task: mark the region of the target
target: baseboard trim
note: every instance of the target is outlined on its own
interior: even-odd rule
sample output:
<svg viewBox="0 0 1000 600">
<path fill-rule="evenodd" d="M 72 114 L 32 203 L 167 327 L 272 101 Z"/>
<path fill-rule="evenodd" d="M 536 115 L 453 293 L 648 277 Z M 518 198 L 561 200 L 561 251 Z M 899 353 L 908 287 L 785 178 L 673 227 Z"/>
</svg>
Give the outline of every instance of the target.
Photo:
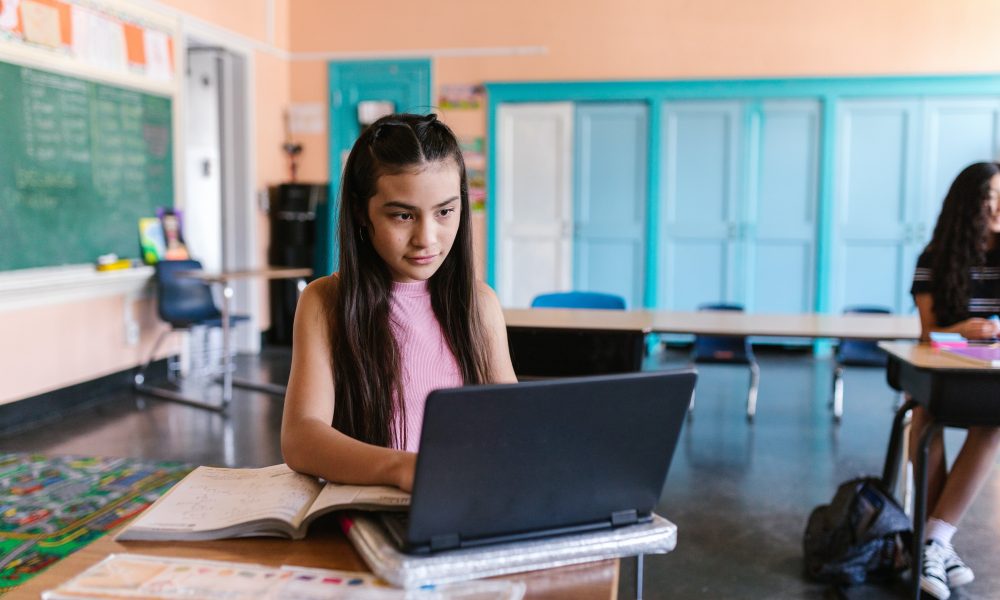
<svg viewBox="0 0 1000 600">
<path fill-rule="evenodd" d="M 59 420 L 73 413 L 80 412 L 111 401 L 119 394 L 132 389 L 135 369 L 130 368 L 91 380 L 6 404 L 0 405 L 0 436 L 19 432 L 41 426 L 49 422 Z M 167 359 L 152 362 L 147 372 L 147 378 L 158 379 L 167 375 Z"/>
</svg>

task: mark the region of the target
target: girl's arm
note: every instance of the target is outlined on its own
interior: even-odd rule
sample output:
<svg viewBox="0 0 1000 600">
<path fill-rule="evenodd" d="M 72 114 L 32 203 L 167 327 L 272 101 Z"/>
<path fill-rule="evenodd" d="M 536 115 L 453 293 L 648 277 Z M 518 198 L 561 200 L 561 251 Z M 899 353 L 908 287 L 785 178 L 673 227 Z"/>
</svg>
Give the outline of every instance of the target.
<svg viewBox="0 0 1000 600">
<path fill-rule="evenodd" d="M 308 285 L 299 299 L 294 320 L 292 365 L 284 406 L 281 431 L 281 447 L 285 462 L 291 469 L 323 478 L 333 482 L 367 485 L 387 484 L 411 491 L 415 466 L 415 454 L 367 444 L 350 437 L 334 429 L 331 425 L 335 408 L 333 368 L 329 337 L 331 331 L 325 307 L 327 301 L 335 292 L 336 278 L 324 277 Z"/>
<path fill-rule="evenodd" d="M 915 303 L 918 309 L 921 323 L 921 341 L 928 341 L 931 332 L 943 332 L 958 333 L 967 339 L 990 339 L 1000 333 L 1000 327 L 992 320 L 980 318 L 969 318 L 947 327 L 937 326 L 936 319 L 933 309 L 933 296 L 929 293 L 921 293 L 914 296 Z"/>
<path fill-rule="evenodd" d="M 493 380 L 489 383 L 516 383 L 517 379 L 511 361 L 507 340 L 507 332 L 503 312 L 499 301 L 493 290 L 484 282 L 478 280 L 477 285 L 478 303 L 484 325 L 490 342 L 489 357 Z"/>
</svg>

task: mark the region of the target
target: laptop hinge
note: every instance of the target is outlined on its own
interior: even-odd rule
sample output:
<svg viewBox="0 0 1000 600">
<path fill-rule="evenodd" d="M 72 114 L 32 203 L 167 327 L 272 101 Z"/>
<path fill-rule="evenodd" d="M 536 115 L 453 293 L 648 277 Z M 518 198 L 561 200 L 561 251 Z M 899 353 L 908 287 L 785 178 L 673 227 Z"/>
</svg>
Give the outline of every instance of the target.
<svg viewBox="0 0 1000 600">
<path fill-rule="evenodd" d="M 620 526 L 638 523 L 638 517 L 637 512 L 634 508 L 629 510 L 619 511 L 612 513 L 611 518 L 612 526 Z"/>
<path fill-rule="evenodd" d="M 447 534 L 445 535 L 439 535 L 431 537 L 430 542 L 430 550 L 435 551 L 457 548 L 460 546 L 460 537 L 456 534 Z"/>
</svg>

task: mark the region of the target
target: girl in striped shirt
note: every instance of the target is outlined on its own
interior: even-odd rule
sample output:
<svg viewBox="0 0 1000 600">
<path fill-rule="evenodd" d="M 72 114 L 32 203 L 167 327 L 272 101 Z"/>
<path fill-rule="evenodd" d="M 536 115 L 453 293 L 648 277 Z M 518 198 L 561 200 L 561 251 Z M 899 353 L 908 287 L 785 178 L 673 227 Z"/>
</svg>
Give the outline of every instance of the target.
<svg viewBox="0 0 1000 600">
<path fill-rule="evenodd" d="M 1000 163 L 984 162 L 970 165 L 957 176 L 945 199 L 930 243 L 918 260 L 911 291 L 920 316 L 923 340 L 927 341 L 931 331 L 958 333 L 970 340 L 990 340 L 1000 335 L 1000 322 L 994 317 L 1000 309 Z M 973 571 L 960 559 L 950 543 L 958 523 L 987 479 L 1000 447 L 1000 429 L 974 427 L 968 429 L 967 437 L 949 473 L 946 466 L 943 437 L 939 432 L 930 445 L 928 464 L 928 500 L 929 514 L 921 576 L 921 589 L 942 600 L 949 598 L 952 588 L 972 582 Z M 910 448 L 915 449 L 928 423 L 928 416 L 921 406 L 913 411 Z"/>
</svg>

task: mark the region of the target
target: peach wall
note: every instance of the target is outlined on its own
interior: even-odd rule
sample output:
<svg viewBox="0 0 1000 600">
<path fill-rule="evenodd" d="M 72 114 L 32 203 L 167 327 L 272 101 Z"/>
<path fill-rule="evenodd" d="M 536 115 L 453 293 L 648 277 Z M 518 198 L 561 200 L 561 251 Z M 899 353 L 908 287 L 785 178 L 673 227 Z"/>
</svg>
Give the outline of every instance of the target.
<svg viewBox="0 0 1000 600">
<path fill-rule="evenodd" d="M 991 24 L 1000 21 L 1000 3 L 993 0 L 846 0 L 838 3 L 815 0 L 758 0 L 751 2 L 728 0 L 587 0 L 509 0 L 505 2 L 469 2 L 465 0 L 429 0 L 425 2 L 352 3 L 323 0 L 294 0 L 289 10 L 292 52 L 381 53 L 456 48 L 545 47 L 543 55 L 468 57 L 440 57 L 433 60 L 434 85 L 494 81 L 780 77 L 793 76 L 980 73 L 1000 71 L 1000 54 Z M 322 62 L 295 61 L 292 66 L 291 101 L 325 99 L 326 78 Z M 312 146 L 302 163 L 303 176 L 314 180 L 327 177 L 325 138 L 307 141 Z M 482 135 L 485 129 L 484 111 L 444 112 L 444 116 L 460 135 Z"/>
<path fill-rule="evenodd" d="M 261 42 L 267 42 L 269 38 L 267 19 L 268 0 L 158 0 L 164 5 L 217 26 Z M 287 8 L 288 0 L 275 1 L 274 13 L 283 13 L 281 17 L 283 26 L 287 24 Z M 288 39 L 286 34 L 281 41 L 287 43 Z M 279 19 L 275 19 L 276 26 Z"/>
<path fill-rule="evenodd" d="M 149 299 L 133 301 L 133 315 L 141 331 L 141 343 L 132 346 L 126 343 L 124 315 L 126 300 L 124 296 L 111 296 L 72 303 L 46 306 L 29 310 L 0 312 L 0 327 L 4 340 L 0 345 L 0 362 L 4 369 L 4 375 L 0 380 L 0 399 L 13 400 L 42 393 L 127 369 L 141 363 L 151 350 L 156 338 L 165 327 L 156 317 L 155 300 Z M 176 341 L 170 341 L 162 348 L 161 355 L 176 348 Z"/>
</svg>

